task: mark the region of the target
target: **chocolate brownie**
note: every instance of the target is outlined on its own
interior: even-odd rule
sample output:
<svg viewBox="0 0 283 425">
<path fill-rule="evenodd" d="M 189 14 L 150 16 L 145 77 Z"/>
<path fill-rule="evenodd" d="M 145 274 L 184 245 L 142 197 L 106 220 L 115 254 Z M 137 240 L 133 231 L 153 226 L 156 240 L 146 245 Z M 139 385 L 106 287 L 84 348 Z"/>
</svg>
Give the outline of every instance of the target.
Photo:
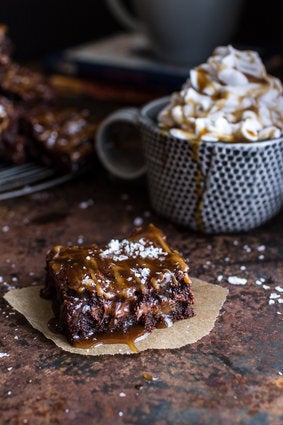
<svg viewBox="0 0 283 425">
<path fill-rule="evenodd" d="M 7 99 L 0 96 L 0 159 L 17 164 L 22 163 L 26 161 L 26 140 L 24 136 L 20 134 L 19 130 L 20 124 L 20 114 L 18 108 L 11 102 Z"/>
<path fill-rule="evenodd" d="M 46 283 L 41 295 L 46 298 L 52 298 L 55 317 L 61 333 L 65 335 L 70 344 L 78 346 L 86 342 L 96 343 L 101 335 L 114 335 L 118 333 L 126 335 L 136 326 L 140 327 L 146 332 L 150 332 L 155 328 L 169 326 L 175 321 L 193 316 L 193 302 L 194 298 L 190 288 L 190 280 L 188 275 L 189 267 L 177 251 L 170 248 L 166 242 L 164 234 L 152 224 L 143 229 L 139 228 L 128 238 L 120 240 L 113 239 L 105 247 L 100 247 L 95 244 L 83 246 L 56 246 L 47 254 L 46 263 Z"/>
<path fill-rule="evenodd" d="M 7 64 L 10 60 L 13 50 L 13 45 L 9 37 L 8 36 L 8 28 L 5 24 L 0 24 L 0 63 L 5 64 Z"/>
<path fill-rule="evenodd" d="M 61 107 L 55 89 L 46 75 L 14 62 L 11 57 L 12 49 L 12 44 L 7 35 L 7 27 L 0 24 L 0 158 L 16 164 L 23 163 L 32 160 L 56 168 L 61 172 L 75 172 L 79 170 L 86 164 L 91 162 L 94 157 L 94 138 L 97 125 L 87 110 L 73 109 Z"/>
<path fill-rule="evenodd" d="M 94 139 L 97 126 L 88 110 L 78 110 L 70 108 L 62 108 L 55 107 L 51 108 L 39 108 L 24 117 L 25 129 L 24 133 L 28 136 L 28 149 L 31 156 L 36 159 L 47 165 L 53 166 L 65 172 L 74 172 L 80 169 L 84 165 L 92 160 L 94 156 Z"/>
<path fill-rule="evenodd" d="M 25 104 L 32 105 L 40 103 L 51 103 L 55 101 L 56 97 L 55 91 L 47 78 L 43 73 L 31 70 L 29 67 L 26 67 L 12 61 L 8 62 L 10 63 L 4 64 L 1 63 L 0 70 L 0 93 L 13 101 L 22 102 Z"/>
</svg>

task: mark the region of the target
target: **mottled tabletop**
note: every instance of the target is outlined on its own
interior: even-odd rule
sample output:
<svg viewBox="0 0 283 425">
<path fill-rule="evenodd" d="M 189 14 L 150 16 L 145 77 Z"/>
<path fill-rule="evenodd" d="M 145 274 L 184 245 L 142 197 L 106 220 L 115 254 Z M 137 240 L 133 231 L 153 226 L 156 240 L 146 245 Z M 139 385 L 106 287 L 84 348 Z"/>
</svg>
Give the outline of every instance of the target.
<svg viewBox="0 0 283 425">
<path fill-rule="evenodd" d="M 0 202 L 0 312 L 1 316 L 0 339 L 1 390 L 0 397 L 0 424 L 113 424 L 166 425 L 171 424 L 244 425 L 278 425 L 283 423 L 283 346 L 282 342 L 283 286 L 283 212 L 261 227 L 246 233 L 237 234 L 205 235 L 176 225 L 156 215 L 150 205 L 146 183 L 143 179 L 130 183 L 117 180 L 109 175 L 97 161 L 91 171 L 81 177 L 47 190 Z M 150 350 L 130 355 L 83 356 L 63 351 L 31 326 L 23 316 L 14 310 L 2 297 L 10 289 L 42 284 L 45 276 L 45 256 L 48 249 L 56 244 L 105 243 L 111 239 L 128 236 L 136 225 L 151 223 L 161 228 L 167 236 L 168 242 L 189 260 L 191 276 L 225 287 L 230 291 L 212 331 L 196 343 L 174 350 Z"/>
</svg>

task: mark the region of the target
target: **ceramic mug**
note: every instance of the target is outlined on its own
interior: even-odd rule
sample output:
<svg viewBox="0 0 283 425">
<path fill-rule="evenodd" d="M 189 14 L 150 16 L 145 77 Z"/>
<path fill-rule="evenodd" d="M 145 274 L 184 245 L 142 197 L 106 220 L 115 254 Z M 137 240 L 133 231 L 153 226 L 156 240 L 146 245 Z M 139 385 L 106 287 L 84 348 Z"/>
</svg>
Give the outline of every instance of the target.
<svg viewBox="0 0 283 425">
<path fill-rule="evenodd" d="M 114 176 L 124 179 L 134 179 L 146 173 L 151 204 L 156 212 L 174 222 L 206 233 L 237 232 L 247 231 L 261 225 L 278 213 L 283 205 L 283 138 L 249 143 L 237 143 L 181 140 L 161 131 L 157 124 L 157 114 L 170 101 L 168 97 L 150 102 L 140 109 L 136 108 L 123 108 L 109 115 L 101 124 L 97 132 L 96 143 L 97 154 L 105 168 Z M 136 162 L 123 156 L 123 152 L 117 148 L 112 132 L 113 126 L 122 131 L 123 126 L 133 126 L 138 132 L 134 141 L 136 148 L 142 148 L 144 157 L 140 153 L 135 156 Z M 135 149 L 132 139 L 131 150 Z"/>
<path fill-rule="evenodd" d="M 200 63 L 207 58 L 211 51 L 217 46 L 224 44 L 228 44 L 237 24 L 242 4 L 242 0 L 233 0 L 233 1 L 221 0 L 131 0 L 132 10 L 133 8 L 135 17 L 128 11 L 122 0 L 107 0 L 108 6 L 112 13 L 126 29 L 145 33 L 152 49 L 157 58 L 170 63 L 193 66 Z"/>
</svg>

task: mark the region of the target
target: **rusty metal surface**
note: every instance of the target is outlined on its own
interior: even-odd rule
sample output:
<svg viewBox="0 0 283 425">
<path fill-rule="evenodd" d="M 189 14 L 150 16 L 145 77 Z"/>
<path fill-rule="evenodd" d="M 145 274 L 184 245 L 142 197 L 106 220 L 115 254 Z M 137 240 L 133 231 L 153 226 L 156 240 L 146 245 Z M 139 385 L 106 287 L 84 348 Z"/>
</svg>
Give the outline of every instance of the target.
<svg viewBox="0 0 283 425">
<path fill-rule="evenodd" d="M 138 424 L 174 425 L 183 424 L 232 425 L 236 424 L 257 425 L 278 425 L 283 422 L 282 316 L 283 282 L 283 213 L 266 225 L 246 234 L 205 236 L 177 226 L 155 215 L 150 206 L 144 181 L 129 184 L 112 180 L 98 164 L 90 175 L 44 192 L 0 203 L 0 286 L 1 290 L 0 363 L 1 368 L 0 423 L 4 425 L 21 424 Z M 86 357 L 63 352 L 31 327 L 21 315 L 13 311 L 1 297 L 10 288 L 41 284 L 44 278 L 45 251 L 55 244 L 72 244 L 78 241 L 103 243 L 114 237 L 128 236 L 135 223 L 145 222 L 152 222 L 163 229 L 172 245 L 190 259 L 191 275 L 229 288 L 229 296 L 212 332 L 197 343 L 175 350 L 149 351 L 130 356 Z M 232 277 L 247 279 L 245 285 L 234 285 Z"/>
</svg>

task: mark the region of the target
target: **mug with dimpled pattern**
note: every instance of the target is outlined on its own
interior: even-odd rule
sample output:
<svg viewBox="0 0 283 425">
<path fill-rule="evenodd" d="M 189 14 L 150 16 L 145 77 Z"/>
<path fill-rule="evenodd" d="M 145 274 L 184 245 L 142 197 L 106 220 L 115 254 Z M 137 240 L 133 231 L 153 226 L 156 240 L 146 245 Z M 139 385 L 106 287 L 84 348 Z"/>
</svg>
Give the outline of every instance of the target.
<svg viewBox="0 0 283 425">
<path fill-rule="evenodd" d="M 169 101 L 169 98 L 161 98 L 147 104 L 141 108 L 124 108 L 113 113 L 102 122 L 97 132 L 96 145 L 97 154 L 105 168 L 116 177 L 127 179 L 137 178 L 146 172 L 151 203 L 154 210 L 162 216 L 178 224 L 207 233 L 223 233 L 247 231 L 261 225 L 276 215 L 283 206 L 283 137 L 259 142 L 240 142 L 236 143 L 208 141 L 189 141 L 176 138 L 160 129 L 157 124 L 157 115 Z M 125 159 L 112 138 L 110 130 L 114 124 L 120 126 L 127 125 L 134 126 L 140 134 L 135 143 L 142 146 L 144 154 L 144 162 L 138 154 L 138 164 Z"/>
</svg>

